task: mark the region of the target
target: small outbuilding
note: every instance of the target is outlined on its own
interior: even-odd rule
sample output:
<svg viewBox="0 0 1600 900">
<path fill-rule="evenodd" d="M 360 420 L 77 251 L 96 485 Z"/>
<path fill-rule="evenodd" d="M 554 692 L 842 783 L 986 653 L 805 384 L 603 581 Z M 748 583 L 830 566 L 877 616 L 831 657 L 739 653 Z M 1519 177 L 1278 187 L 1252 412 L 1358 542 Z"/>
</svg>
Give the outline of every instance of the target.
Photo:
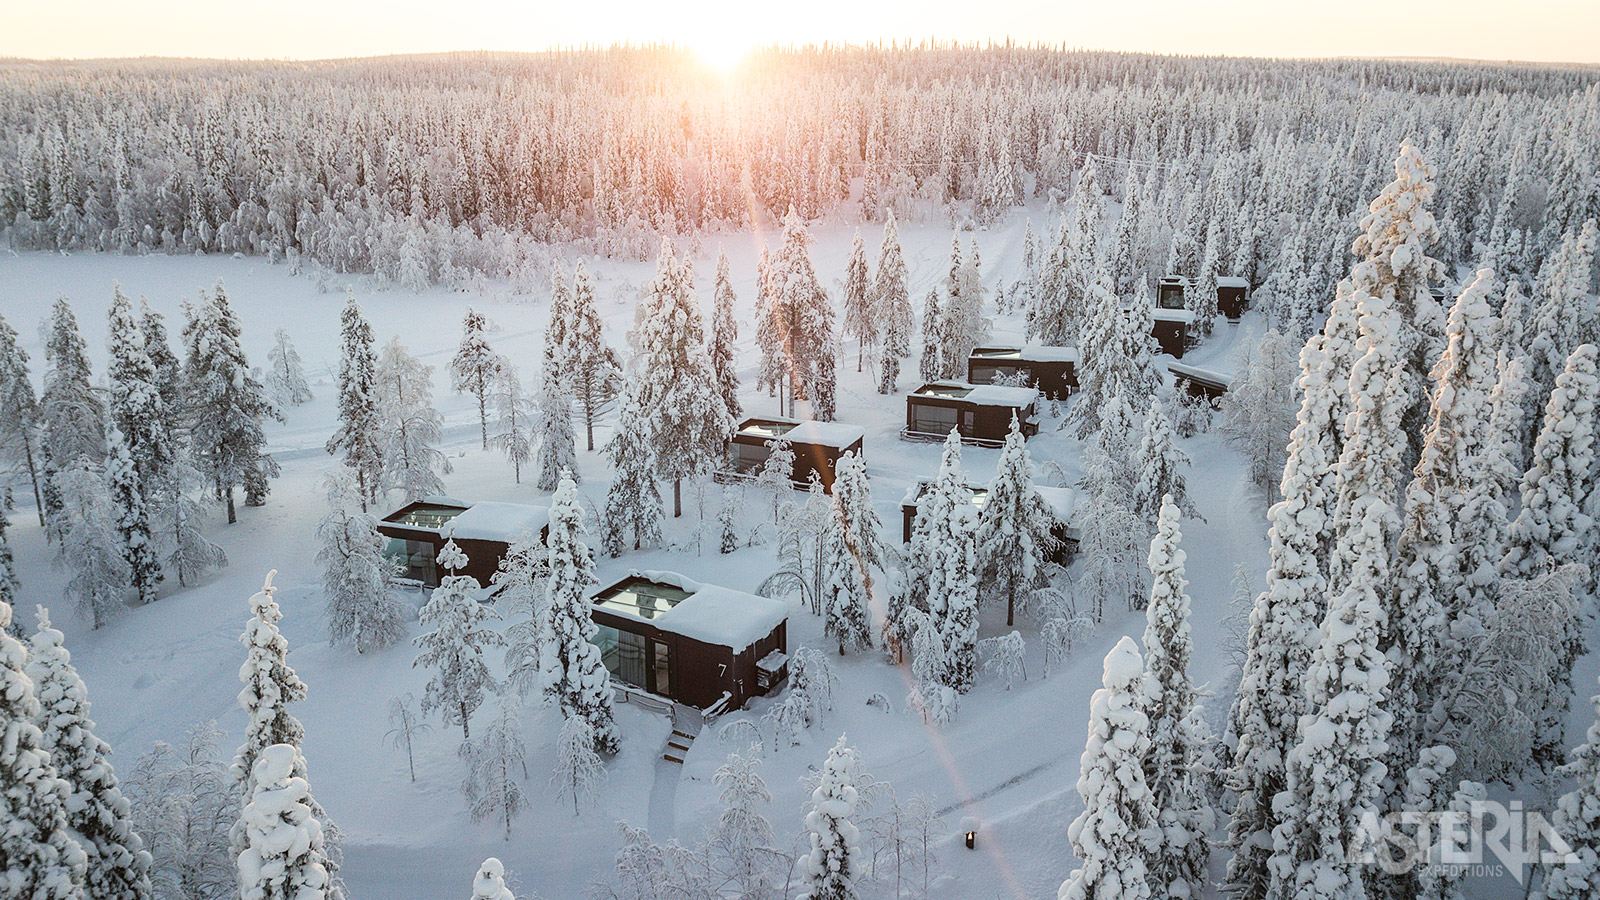
<svg viewBox="0 0 1600 900">
<path fill-rule="evenodd" d="M 418 582 L 427 587 L 438 587 L 442 573 L 437 569 L 436 558 L 446 542 L 452 539 L 468 557 L 469 565 L 458 574 L 473 576 L 482 586 L 487 587 L 511 545 L 525 535 L 542 539 L 547 536 L 549 509 L 543 506 L 488 501 L 470 502 L 441 497 L 428 497 L 407 504 L 380 520 L 377 531 L 388 539 L 384 555 L 401 563 L 402 577 Z"/>
<path fill-rule="evenodd" d="M 632 571 L 592 594 L 592 617 L 599 630 L 594 640 L 613 679 L 700 710 L 716 706 L 726 710 L 741 708 L 748 699 L 774 691 L 787 679 L 787 604 L 782 601 L 695 581 L 672 572 Z"/>
<path fill-rule="evenodd" d="M 1168 371 L 1175 377 L 1177 385 L 1192 396 L 1214 402 L 1228 392 L 1232 380 L 1222 373 L 1170 361 L 1167 365 Z"/>
<path fill-rule="evenodd" d="M 1237 276 L 1218 276 L 1217 281 L 1217 303 L 1219 311 L 1230 320 L 1238 320 L 1249 305 L 1249 279 Z"/>
<path fill-rule="evenodd" d="M 1080 359 L 1077 347 L 1032 345 L 1020 347 L 981 347 L 973 350 L 968 359 L 968 382 L 977 385 L 993 384 L 998 377 L 1014 377 L 1019 374 L 1024 375 L 1028 384 L 1047 396 L 1065 398 L 1079 385 L 1075 369 Z"/>
<path fill-rule="evenodd" d="M 1019 420 L 1024 435 L 1031 436 L 1037 432 L 1038 422 L 1036 407 L 1040 391 L 1031 387 L 1010 387 L 990 384 L 980 385 L 957 381 L 940 381 L 922 385 L 907 396 L 907 425 L 901 432 L 901 439 L 943 441 L 953 429 L 958 429 L 963 441 L 981 446 L 998 446 L 1004 442 L 1014 415 Z"/>
<path fill-rule="evenodd" d="M 1075 491 L 1070 488 L 1035 485 L 1034 491 L 1054 513 L 1056 523 L 1052 530 L 1058 543 L 1051 556 L 1052 561 L 1064 564 L 1072 558 L 1080 539 L 1080 531 L 1075 522 L 1077 500 Z M 903 543 L 910 543 L 919 505 L 931 482 L 928 478 L 920 478 L 909 488 L 902 501 Z M 972 505 L 981 511 L 987 498 L 988 487 L 968 484 Z"/>
<path fill-rule="evenodd" d="M 838 460 L 846 452 L 862 453 L 864 432 L 861 428 L 841 423 L 796 420 L 782 417 L 754 417 L 742 421 L 730 441 L 728 464 L 735 475 L 752 476 L 766 461 L 770 454 L 769 441 L 782 440 L 788 442 L 795 456 L 791 479 L 797 487 L 808 486 L 811 473 L 816 472 L 825 490 L 831 490 Z"/>
</svg>

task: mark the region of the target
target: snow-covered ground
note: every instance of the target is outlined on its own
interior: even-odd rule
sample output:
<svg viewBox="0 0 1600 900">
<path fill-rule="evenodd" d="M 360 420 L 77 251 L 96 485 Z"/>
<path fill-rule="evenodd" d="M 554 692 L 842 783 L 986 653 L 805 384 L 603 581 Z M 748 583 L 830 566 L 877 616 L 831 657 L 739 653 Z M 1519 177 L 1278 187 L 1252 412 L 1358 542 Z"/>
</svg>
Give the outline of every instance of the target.
<svg viewBox="0 0 1600 900">
<path fill-rule="evenodd" d="M 405 756 L 386 744 L 388 698 L 421 691 L 427 674 L 413 668 L 410 641 L 368 656 L 328 644 L 316 571 L 314 528 L 324 509 L 318 481 L 337 464 L 321 448 L 333 428 L 339 314 L 345 279 L 329 276 L 330 290 L 261 259 L 27 254 L 0 257 L 0 296 L 38 371 L 43 361 L 37 325 L 60 292 L 71 297 L 99 373 L 104 364 L 104 312 L 114 282 L 165 312 L 176 335 L 182 300 L 222 279 L 242 322 L 252 363 L 262 365 L 274 328 L 286 327 L 304 360 L 317 399 L 267 427 L 271 449 L 284 467 L 265 508 L 240 510 L 239 524 L 211 526 L 231 565 L 189 590 L 166 583 L 161 599 L 94 633 L 71 617 L 32 509 L 14 513 L 12 536 L 27 614 L 34 602 L 50 605 L 90 691 L 96 720 L 124 770 L 156 740 L 177 741 L 193 722 L 218 719 L 229 754 L 245 721 L 235 702 L 246 600 L 275 568 L 292 663 L 311 691 L 293 710 L 306 727 L 305 750 L 316 795 L 346 834 L 344 874 L 354 897 L 404 900 L 465 895 L 477 863 L 493 854 L 545 898 L 573 898 L 611 870 L 618 819 L 649 826 L 654 836 L 693 840 L 718 812 L 711 775 L 727 751 L 708 728 L 682 767 L 661 762 L 669 721 L 633 706 L 618 707 L 624 742 L 597 806 L 575 819 L 545 784 L 557 728 L 554 713 L 525 718 L 533 809 L 517 820 L 507 841 L 495 822 L 473 823 L 461 796 L 457 733 L 439 724 L 418 743 L 417 783 L 408 780 Z M 1143 632 L 1143 613 L 1116 612 L 1046 681 L 1037 651 L 1029 654 L 1029 680 L 1010 691 L 985 679 L 964 699 L 954 725 L 934 730 L 904 711 L 907 678 L 875 652 L 841 661 L 836 711 L 798 747 L 767 754 L 763 775 L 775 798 L 768 814 L 780 836 L 799 833 L 806 775 L 818 767 L 838 734 L 846 731 L 876 778 L 891 781 L 902 798 L 921 793 L 946 815 L 935 898 L 1049 898 L 1074 864 L 1065 830 L 1081 805 L 1074 787 L 1091 693 L 1098 687 L 1102 657 L 1121 635 Z M 349 278 L 381 342 L 395 334 L 433 370 L 437 404 L 445 416 L 449 493 L 462 498 L 538 502 L 546 495 L 513 480 L 509 462 L 479 448 L 475 404 L 450 390 L 445 365 L 456 347 L 463 309 L 473 305 L 500 326 L 492 341 L 532 381 L 548 299 L 448 292 L 375 292 Z M 1183 523 L 1194 615 L 1195 679 L 1215 691 L 1207 712 L 1220 733 L 1243 640 L 1235 571 L 1258 587 L 1266 564 L 1264 501 L 1246 482 L 1243 460 L 1212 434 L 1182 442 L 1195 461 L 1189 484 L 1204 520 Z M 840 367 L 838 419 L 862 426 L 875 504 L 889 538 L 899 540 L 901 497 L 913 479 L 936 472 L 939 446 L 899 442 L 905 395 L 879 396 L 847 341 Z M 685 488 L 685 518 L 669 523 L 667 548 L 599 561 L 602 580 L 630 568 L 672 569 L 703 581 L 751 591 L 777 567 L 771 545 L 716 554 L 717 490 L 706 491 L 707 540 L 695 550 L 696 495 Z M 776 401 L 754 390 L 754 281 L 759 235 L 723 234 L 739 299 L 740 365 L 746 412 L 776 412 Z M 624 349 L 636 298 L 654 266 L 589 259 L 612 346 Z M 913 299 L 919 302 L 946 269 L 951 233 L 941 226 L 901 228 Z M 1019 215 L 977 234 L 987 286 L 1020 276 L 1025 219 Z M 1210 343 L 1184 362 L 1235 374 L 1265 327 L 1254 312 L 1237 324 L 1220 323 Z M 813 228 L 815 265 L 837 297 L 853 226 Z M 1035 461 L 1077 473 L 1078 443 L 1047 426 L 1029 445 Z M 580 452 L 585 508 L 594 510 L 610 473 L 599 453 Z M 791 616 L 789 647 L 823 646 L 820 620 L 796 605 Z M 713 236 L 694 257 L 698 293 L 708 307 L 718 241 Z M 991 476 L 1000 451 L 968 448 L 963 457 L 975 481 Z M 955 832 L 969 815 L 983 823 L 976 851 L 965 850 Z M 997 341 L 1021 339 L 1021 318 L 997 318 Z M 1003 610 L 984 613 L 983 635 L 1002 633 Z M 745 507 L 749 522 L 763 520 L 763 502 L 752 493 Z M 1578 673 L 1581 696 L 1595 683 L 1592 658 Z M 875 260 L 880 228 L 863 228 L 869 259 Z M 758 719 L 771 700 L 730 716 Z M 892 712 L 866 705 L 877 692 L 889 698 Z M 1036 625 L 1019 618 L 1019 630 L 1034 645 Z M 913 359 L 900 387 L 915 387 Z"/>
</svg>

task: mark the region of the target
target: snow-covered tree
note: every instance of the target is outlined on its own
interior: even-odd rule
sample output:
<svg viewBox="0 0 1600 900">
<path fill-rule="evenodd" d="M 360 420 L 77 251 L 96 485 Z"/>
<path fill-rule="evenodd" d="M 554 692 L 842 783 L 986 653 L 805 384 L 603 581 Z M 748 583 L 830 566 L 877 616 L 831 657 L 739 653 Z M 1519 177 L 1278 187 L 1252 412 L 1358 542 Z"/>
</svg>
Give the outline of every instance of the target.
<svg viewBox="0 0 1600 900">
<path fill-rule="evenodd" d="M 265 452 L 266 438 L 262 427 L 264 419 L 282 417 L 250 372 L 249 362 L 240 344 L 241 328 L 220 281 L 209 295 L 202 292 L 200 306 L 190 308 L 183 335 L 186 353 L 183 370 L 191 449 L 202 472 L 220 491 L 227 506 L 227 523 L 237 522 L 233 496 L 234 485 L 244 486 L 246 504 L 258 506 L 264 502 L 268 479 L 279 474 L 276 462 Z"/>
<path fill-rule="evenodd" d="M 154 601 L 158 582 L 161 578 L 161 566 L 152 532 L 147 497 L 136 462 L 120 430 L 113 423 L 108 430 L 105 476 L 117 530 L 120 537 L 119 545 L 126 566 L 125 573 L 142 604 Z M 76 542 L 72 535 L 66 535 L 63 540 L 63 547 Z"/>
<path fill-rule="evenodd" d="M 552 770 L 551 785 L 556 789 L 558 798 L 571 797 L 575 816 L 580 815 L 582 805 L 591 800 L 603 785 L 606 773 L 596 749 L 597 738 L 585 717 L 571 716 L 564 721 L 558 737 L 554 766 Z"/>
<path fill-rule="evenodd" d="M 291 341 L 286 329 L 280 327 L 274 333 L 272 346 L 267 356 L 269 369 L 266 379 L 266 387 L 270 396 L 279 408 L 302 405 L 311 401 L 314 396 L 306 379 L 302 360 Z"/>
<path fill-rule="evenodd" d="M 868 649 L 873 647 L 870 604 L 874 587 L 873 570 L 884 568 L 879 519 L 872 505 L 864 461 L 853 451 L 842 455 L 836 465 L 831 524 L 826 538 L 824 588 L 825 634 L 837 640 L 841 656 L 847 648 Z"/>
<path fill-rule="evenodd" d="M 488 449 L 488 399 L 500 372 L 506 364 L 506 360 L 492 349 L 485 336 L 493 327 L 484 316 L 469 307 L 464 315 L 461 342 L 450 364 L 453 390 L 470 393 L 477 400 L 483 449 Z"/>
<path fill-rule="evenodd" d="M 9 455 L 20 455 L 31 480 L 40 526 L 45 526 L 45 509 L 44 494 L 40 485 L 39 460 L 36 453 L 40 420 L 40 407 L 29 373 L 29 355 L 19 344 L 16 330 L 0 316 L 0 450 Z"/>
<path fill-rule="evenodd" d="M 496 413 L 496 423 L 489 439 L 490 447 L 504 453 L 514 468 L 514 480 L 520 485 L 520 469 L 531 462 L 536 441 L 532 428 L 534 419 L 533 404 L 523 391 L 514 366 L 507 363 L 497 378 L 491 399 Z"/>
<path fill-rule="evenodd" d="M 382 469 L 381 484 L 385 490 L 398 490 L 408 502 L 424 496 L 441 494 L 446 490 L 441 476 L 453 471 L 449 461 L 436 446 L 442 437 L 444 419 L 432 402 L 432 369 L 406 351 L 396 335 L 384 348 L 377 361 L 373 395 L 376 406 L 378 449 Z"/>
<path fill-rule="evenodd" d="M 549 573 L 546 604 L 550 632 L 542 644 L 541 663 L 546 698 L 558 704 L 564 717 L 581 717 L 587 722 L 597 751 L 609 754 L 617 752 L 620 738 L 613 717 L 610 678 L 598 646 L 591 642 L 598 629 L 591 616 L 590 589 L 596 582 L 593 558 L 583 538 L 585 530 L 576 485 L 568 475 L 563 477 L 551 502 L 548 531 Z"/>
<path fill-rule="evenodd" d="M 1014 625 L 1018 596 L 1035 587 L 1043 575 L 1044 564 L 1057 542 L 1054 532 L 1056 514 L 1034 489 L 1032 465 L 1018 418 L 1014 415 L 994 477 L 988 485 L 985 503 L 978 517 L 976 538 L 981 572 L 988 583 L 1000 586 L 1006 601 L 1008 627 Z"/>
<path fill-rule="evenodd" d="M 625 398 L 615 433 L 605 449 L 615 474 L 607 493 L 602 519 L 601 547 L 608 556 L 616 557 L 626 549 L 630 538 L 634 549 L 658 544 L 662 537 L 663 506 L 656 479 L 659 475 L 654 449 L 647 429 L 651 426 L 633 398 Z"/>
<path fill-rule="evenodd" d="M 510 839 L 512 822 L 529 804 L 521 783 L 526 776 L 526 750 L 520 735 L 521 722 L 516 701 L 503 697 L 496 720 L 474 741 L 464 741 L 457 752 L 466 765 L 467 771 L 463 783 L 463 789 L 473 820 L 479 821 L 493 817 L 499 819 L 504 827 L 506 839 Z"/>
<path fill-rule="evenodd" d="M 1186 553 L 1180 548 L 1179 510 L 1170 496 L 1163 498 L 1148 559 L 1152 582 L 1144 640 L 1146 674 L 1141 691 L 1141 707 L 1148 716 L 1149 750 L 1143 761 L 1145 776 L 1157 812 L 1160 840 L 1148 858 L 1150 887 L 1154 895 L 1181 898 L 1199 898 L 1205 886 L 1205 873 L 1210 850 L 1208 840 L 1215 815 L 1198 765 L 1206 751 L 1193 730 L 1196 720 L 1196 692 L 1188 669 L 1193 650 L 1190 632 L 1190 605 L 1185 577 Z"/>
<path fill-rule="evenodd" d="M 819 774 L 809 802 L 805 820 L 811 849 L 798 859 L 804 888 L 796 900 L 856 900 L 860 895 L 860 883 L 867 877 L 858 827 L 854 822 L 861 799 L 858 784 L 862 776 L 859 752 L 847 745 L 845 736 L 841 735 L 829 754 Z"/>
<path fill-rule="evenodd" d="M 1295 369 L 1292 348 L 1288 339 L 1275 330 L 1268 330 L 1256 347 L 1245 374 L 1231 385 L 1219 404 L 1222 415 L 1221 430 L 1231 445 L 1243 452 L 1248 460 L 1250 481 L 1270 498 L 1277 479 L 1281 477 L 1285 462 L 1285 448 L 1296 422 L 1296 384 L 1299 376 Z"/>
<path fill-rule="evenodd" d="M 1134 492 L 1134 511 L 1150 523 L 1158 518 L 1165 497 L 1170 497 L 1183 514 L 1198 518 L 1198 511 L 1187 489 L 1187 480 L 1184 471 L 1190 464 L 1189 455 L 1177 446 L 1173 426 L 1159 398 L 1152 395 L 1144 424 L 1137 454 L 1138 478 Z"/>
<path fill-rule="evenodd" d="M 87 857 L 85 896 L 105 900 L 147 900 L 152 895 L 149 874 L 151 858 L 132 826 L 130 807 L 109 759 L 110 746 L 95 734 L 95 724 L 89 717 L 88 692 L 63 644 L 63 633 L 51 627 L 46 609 L 38 607 L 38 630 L 32 639 L 32 654 L 26 667 L 39 701 L 40 750 L 47 751 L 58 776 L 70 788 L 65 808 L 68 823 Z"/>
<path fill-rule="evenodd" d="M 710 349 L 711 363 L 716 382 L 731 421 L 737 422 L 743 413 L 738 397 L 739 381 L 737 372 L 735 343 L 738 337 L 738 328 L 734 313 L 735 298 L 730 279 L 728 259 L 725 252 L 719 248 L 713 299 L 713 310 Z"/>
<path fill-rule="evenodd" d="M 413 643 L 421 650 L 412 664 L 434 670 L 421 700 L 424 713 L 439 709 L 446 725 L 461 725 L 464 740 L 470 739 L 470 718 L 483 701 L 485 692 L 494 687 L 494 681 L 482 657 L 485 647 L 505 645 L 502 635 L 485 626 L 486 620 L 499 616 L 493 607 L 477 600 L 478 582 L 471 576 L 452 574 L 444 577 L 419 615 L 421 625 L 432 630 L 415 638 Z M 466 556 L 453 541 L 448 541 L 439 554 L 438 565 L 453 572 L 466 566 Z"/>
<path fill-rule="evenodd" d="M 664 240 L 658 261 L 657 274 L 642 308 L 627 402 L 635 407 L 657 470 L 650 478 L 665 477 L 674 482 L 674 517 L 681 515 L 681 480 L 701 472 L 719 454 L 734 425 L 719 394 L 704 342 L 704 330 L 688 267 L 675 258 L 670 244 Z"/>
<path fill-rule="evenodd" d="M 25 670 L 29 652 L 10 632 L 12 610 L 9 604 L 0 601 L 0 731 L 6 738 L 0 745 L 0 818 L 6 825 L 0 832 L 0 885 L 5 896 L 41 900 L 87 900 L 85 889 L 87 858 L 67 819 L 74 788 L 58 775 L 38 724 L 42 712 L 35 685 Z"/>
<path fill-rule="evenodd" d="M 1149 719 L 1141 707 L 1144 666 L 1133 640 L 1125 635 L 1105 658 L 1102 689 L 1096 691 L 1091 701 L 1087 743 L 1081 759 L 1077 788 L 1085 807 L 1067 830 L 1073 851 L 1080 863 L 1058 891 L 1059 900 L 1146 900 L 1153 896 L 1147 859 L 1157 842 L 1158 812 L 1142 765 L 1151 748 Z"/>
<path fill-rule="evenodd" d="M 1533 576 L 1550 563 L 1593 562 L 1592 554 L 1596 524 L 1585 506 L 1595 486 L 1597 404 L 1600 400 L 1600 380 L 1596 376 L 1597 350 L 1594 344 L 1583 344 L 1573 351 L 1548 398 L 1543 425 L 1534 446 L 1532 467 L 1522 476 L 1522 509 L 1510 527 L 1507 551 L 1499 566 L 1503 575 Z"/>
<path fill-rule="evenodd" d="M 594 429 L 596 421 L 612 403 L 621 381 L 621 365 L 615 353 L 606 342 L 603 325 L 595 304 L 593 283 L 583 263 L 579 262 L 575 269 L 573 298 L 568 333 L 571 355 L 571 390 L 578 407 L 582 412 L 586 428 L 587 450 L 595 450 Z"/>
<path fill-rule="evenodd" d="M 843 319 L 841 325 L 842 334 L 856 337 L 858 344 L 858 372 L 862 371 L 867 347 L 876 345 L 882 323 L 873 297 L 869 279 L 864 246 L 858 229 L 853 240 L 849 259 L 847 263 L 843 291 Z"/>
<path fill-rule="evenodd" d="M 355 480 L 348 472 L 335 472 L 326 479 L 328 511 L 317 527 L 320 546 L 317 554 L 325 600 L 325 614 L 332 643 L 352 642 L 358 653 L 382 649 L 398 641 L 411 617 L 410 608 L 394 593 L 395 564 L 383 554 L 386 540 L 377 530 L 377 518 L 362 509 Z"/>
<path fill-rule="evenodd" d="M 1565 772 L 1574 782 L 1572 789 L 1560 798 L 1555 811 L 1554 829 L 1571 848 L 1570 856 L 1549 866 L 1543 886 L 1547 900 L 1580 900 L 1600 894 L 1600 720 L 1589 727 L 1585 742 L 1572 750 Z M 1600 716 L 1600 695 L 1590 701 Z"/>
<path fill-rule="evenodd" d="M 116 505 L 101 474 L 90 468 L 88 461 L 80 458 L 69 467 L 54 474 L 52 481 L 56 487 L 60 506 L 55 519 L 62 531 L 57 560 L 72 573 L 65 592 L 74 602 L 77 615 L 97 629 L 125 611 L 122 599 L 130 583 L 129 567 L 121 550 L 123 542 L 118 526 Z"/>
<path fill-rule="evenodd" d="M 337 896 L 322 827 L 297 745 L 274 744 L 262 749 L 252 771 L 253 794 L 240 819 L 240 829 L 244 835 L 244 848 L 237 858 L 241 900 L 321 900 Z"/>
<path fill-rule="evenodd" d="M 355 473 L 364 505 L 377 499 L 383 482 L 384 464 L 381 428 L 382 412 L 379 406 L 377 376 L 377 360 L 372 329 L 352 291 L 341 314 L 341 351 L 338 405 L 339 426 L 324 448 L 331 454 L 343 452 L 345 465 Z"/>
</svg>

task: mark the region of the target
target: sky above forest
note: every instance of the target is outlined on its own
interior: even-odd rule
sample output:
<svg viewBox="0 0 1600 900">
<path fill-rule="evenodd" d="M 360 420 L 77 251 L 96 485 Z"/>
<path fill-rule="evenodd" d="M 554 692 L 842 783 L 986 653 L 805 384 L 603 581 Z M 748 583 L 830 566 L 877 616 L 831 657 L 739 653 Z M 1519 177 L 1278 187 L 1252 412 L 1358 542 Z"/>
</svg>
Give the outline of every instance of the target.
<svg viewBox="0 0 1600 900">
<path fill-rule="evenodd" d="M 28 0 L 11 8 L 0 31 L 0 57 L 57 58 L 160 56 L 312 59 L 477 49 L 519 51 L 614 43 L 672 43 L 687 46 L 713 67 L 732 69 L 750 49 L 777 43 L 967 41 L 1012 41 L 1094 49 L 1168 53 L 1295 57 L 1368 56 L 1600 63 L 1600 3 L 1593 0 L 1415 0 L 1406 4 L 1385 0 L 1218 0 L 1131 0 L 1094 4 L 1079 0 L 891 0 L 816 0 L 796 5 L 712 0 L 708 2 L 453 0 L 449 3 L 414 0 L 281 0 L 268 4 L 219 4 L 211 0 L 161 0 L 143 5 L 111 0 L 51 3 Z"/>
</svg>

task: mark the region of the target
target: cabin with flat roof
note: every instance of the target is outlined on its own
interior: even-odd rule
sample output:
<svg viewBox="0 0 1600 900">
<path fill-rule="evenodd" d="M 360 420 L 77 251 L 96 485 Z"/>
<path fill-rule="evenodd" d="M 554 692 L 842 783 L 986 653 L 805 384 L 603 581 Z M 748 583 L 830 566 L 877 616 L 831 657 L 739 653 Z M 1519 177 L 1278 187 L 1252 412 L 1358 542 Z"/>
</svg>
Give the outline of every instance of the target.
<svg viewBox="0 0 1600 900">
<path fill-rule="evenodd" d="M 600 648 L 603 661 L 613 680 L 701 710 L 716 706 L 724 710 L 740 709 L 749 698 L 769 694 L 787 680 L 787 604 L 783 601 L 695 581 L 673 572 L 632 571 L 592 594 L 592 618 L 599 630 L 592 641 Z"/>
<path fill-rule="evenodd" d="M 1217 309 L 1229 320 L 1239 320 L 1249 303 L 1249 282 L 1246 278 L 1237 276 L 1219 276 L 1216 281 L 1217 285 Z"/>
<path fill-rule="evenodd" d="M 958 429 L 963 441 L 981 446 L 998 446 L 1004 443 L 1013 415 L 1020 421 L 1024 436 L 1032 436 L 1038 429 L 1036 407 L 1040 392 L 1036 388 L 973 384 L 957 381 L 940 381 L 922 385 L 907 396 L 907 421 L 901 439 L 939 441 L 946 439 L 952 429 Z"/>
<path fill-rule="evenodd" d="M 783 440 L 788 442 L 794 454 L 794 464 L 790 479 L 798 487 L 806 487 L 813 472 L 817 474 L 825 490 L 831 491 L 838 459 L 846 452 L 862 453 L 864 432 L 861 428 L 841 423 L 796 420 L 783 417 L 752 417 L 740 423 L 730 442 L 728 457 L 729 469 L 734 476 L 753 476 L 770 455 L 769 441 Z"/>
<path fill-rule="evenodd" d="M 1079 386 L 1076 369 L 1079 358 L 1078 348 L 1072 347 L 1032 345 L 1020 347 L 981 347 L 973 350 L 968 359 L 968 382 L 977 385 L 992 384 L 1000 376 L 1012 378 L 1020 374 L 1026 378 L 1025 383 L 1037 389 L 1046 396 L 1064 398 Z"/>
<path fill-rule="evenodd" d="M 384 552 L 386 557 L 398 561 L 402 568 L 401 577 L 418 582 L 426 587 L 438 587 L 442 573 L 437 568 L 436 558 L 446 542 L 453 539 L 468 558 L 469 565 L 457 574 L 473 576 L 481 586 L 487 587 L 511 545 L 525 535 L 542 540 L 547 535 L 549 512 L 548 507 L 500 502 L 469 502 L 440 497 L 428 497 L 409 503 L 380 520 L 377 530 L 388 539 Z"/>
<path fill-rule="evenodd" d="M 1174 377 L 1178 386 L 1192 396 L 1210 401 L 1216 401 L 1229 391 L 1232 379 L 1222 373 L 1170 361 L 1167 365 L 1168 370 Z"/>
<path fill-rule="evenodd" d="M 1056 524 L 1052 530 L 1057 542 L 1049 557 L 1052 561 L 1064 564 L 1072 558 L 1080 539 L 1080 530 L 1074 521 L 1076 512 L 1076 492 L 1070 488 L 1035 485 L 1034 490 L 1054 513 Z M 920 503 L 931 483 L 931 479 L 919 478 L 908 490 L 902 501 L 903 543 L 910 543 Z M 988 487 L 969 484 L 970 502 L 981 512 L 988 495 Z"/>
</svg>

